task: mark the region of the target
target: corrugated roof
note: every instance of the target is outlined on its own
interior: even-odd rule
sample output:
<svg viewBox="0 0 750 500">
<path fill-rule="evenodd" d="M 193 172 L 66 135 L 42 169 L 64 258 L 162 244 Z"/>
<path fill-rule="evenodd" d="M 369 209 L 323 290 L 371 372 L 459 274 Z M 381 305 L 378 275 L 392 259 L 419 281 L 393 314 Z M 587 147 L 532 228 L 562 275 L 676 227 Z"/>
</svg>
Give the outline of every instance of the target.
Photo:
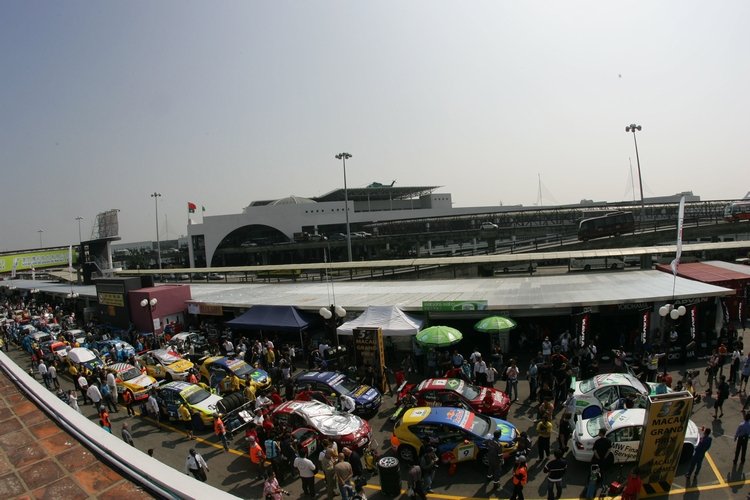
<svg viewBox="0 0 750 500">
<path fill-rule="evenodd" d="M 706 283 L 723 284 L 736 281 L 750 280 L 750 273 L 744 273 L 722 266 L 716 265 L 717 260 L 712 262 L 686 263 L 680 264 L 677 271 L 678 276 Z M 669 264 L 660 264 L 656 266 L 658 270 L 672 274 L 672 270 Z"/>
</svg>

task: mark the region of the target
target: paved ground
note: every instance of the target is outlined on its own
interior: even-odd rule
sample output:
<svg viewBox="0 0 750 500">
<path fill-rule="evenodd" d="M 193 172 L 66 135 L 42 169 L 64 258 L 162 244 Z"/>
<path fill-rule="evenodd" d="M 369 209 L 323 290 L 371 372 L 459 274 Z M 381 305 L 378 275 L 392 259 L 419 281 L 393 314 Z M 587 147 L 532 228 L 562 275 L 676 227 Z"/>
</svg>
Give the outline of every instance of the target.
<svg viewBox="0 0 750 500">
<path fill-rule="evenodd" d="M 139 500 L 153 498 L 105 464 L 48 418 L 46 414 L 26 398 L 0 369 L 0 498 L 63 499 L 69 500 L 90 498 Z"/>
<path fill-rule="evenodd" d="M 195 447 L 207 460 L 210 466 L 209 483 L 223 490 L 244 498 L 262 498 L 261 483 L 251 481 L 245 445 L 241 436 L 234 440 L 230 452 L 226 453 L 211 433 L 202 434 L 196 441 L 189 441 L 181 430 L 171 424 L 158 425 L 149 418 L 129 418 L 121 411 L 112 415 L 114 435 L 119 435 L 120 426 L 126 419 L 130 423 L 137 448 L 143 451 L 153 447 L 154 457 L 179 470 L 183 470 L 185 457 L 190 447 Z M 745 470 L 732 468 L 734 446 L 733 435 L 741 419 L 741 410 L 745 395 L 734 394 L 725 404 L 724 418 L 717 420 L 712 419 L 713 410 L 708 407 L 714 402 L 710 399 L 695 406 L 692 417 L 698 426 L 705 425 L 712 428 L 714 437 L 713 446 L 707 456 L 697 482 L 686 486 L 684 475 L 687 465 L 681 465 L 677 472 L 671 495 L 696 500 L 702 495 L 712 498 L 743 498 L 750 493 L 750 479 L 746 479 Z M 449 475 L 446 468 L 440 468 L 433 486 L 435 492 L 428 497 L 447 499 L 472 498 L 509 498 L 511 490 L 510 474 L 504 473 L 502 486 L 495 490 L 486 482 L 484 468 L 468 463 L 460 465 L 454 476 Z M 563 498 L 581 498 L 589 467 L 568 457 L 569 464 Z M 383 455 L 389 451 L 387 445 L 392 425 L 386 420 L 393 407 L 394 398 L 385 395 L 381 413 L 370 420 Z M 530 480 L 525 490 L 526 498 L 546 498 L 546 483 L 541 464 L 533 453 L 530 458 Z M 532 428 L 535 405 L 514 404 L 507 418 L 521 430 Z M 387 498 L 380 492 L 378 475 L 369 480 L 367 495 L 372 499 Z M 300 498 L 302 484 L 297 480 L 283 485 L 292 494 L 290 498 Z M 28 356 L 13 348 L 9 354 L 23 366 L 28 367 Z M 520 381 L 521 401 L 528 395 L 528 383 Z M 96 420 L 94 409 L 90 405 L 82 407 L 85 414 Z M 705 389 L 705 374 L 698 378 L 698 389 Z M 320 499 L 324 497 L 322 480 L 317 482 Z M 63 384 L 72 387 L 71 381 L 63 378 Z M 675 370 L 672 374 L 676 382 L 680 377 Z M 617 474 L 616 468 L 609 476 L 613 480 Z M 498 382 L 498 388 L 504 388 L 504 383 Z M 405 479 L 405 468 L 401 474 Z"/>
</svg>

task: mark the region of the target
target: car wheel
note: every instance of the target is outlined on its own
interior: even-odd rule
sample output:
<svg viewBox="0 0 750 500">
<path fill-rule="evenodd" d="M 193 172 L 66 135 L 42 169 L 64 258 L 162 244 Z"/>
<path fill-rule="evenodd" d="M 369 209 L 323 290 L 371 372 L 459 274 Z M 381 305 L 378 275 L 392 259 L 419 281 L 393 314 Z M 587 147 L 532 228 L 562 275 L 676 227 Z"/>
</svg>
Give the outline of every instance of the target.
<svg viewBox="0 0 750 500">
<path fill-rule="evenodd" d="M 397 450 L 398 458 L 403 461 L 412 463 L 417 460 L 417 455 L 416 451 L 412 446 L 406 445 L 400 445 Z"/>
<path fill-rule="evenodd" d="M 194 413 L 192 416 L 192 423 L 193 429 L 200 430 L 206 430 L 206 426 L 198 413 Z"/>
<path fill-rule="evenodd" d="M 684 463 L 691 459 L 693 455 L 693 450 L 694 448 L 692 444 L 688 443 L 684 443 L 680 457 L 680 463 Z"/>
</svg>

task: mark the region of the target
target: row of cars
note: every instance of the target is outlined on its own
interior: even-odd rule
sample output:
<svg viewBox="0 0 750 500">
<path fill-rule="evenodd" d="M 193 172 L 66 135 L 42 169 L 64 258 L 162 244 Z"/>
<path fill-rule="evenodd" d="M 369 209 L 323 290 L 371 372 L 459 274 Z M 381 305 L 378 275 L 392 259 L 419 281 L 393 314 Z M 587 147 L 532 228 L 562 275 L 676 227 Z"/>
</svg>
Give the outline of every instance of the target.
<svg viewBox="0 0 750 500">
<path fill-rule="evenodd" d="M 495 395 L 495 389 L 479 388 L 458 379 L 429 379 L 418 384 L 404 387 L 399 394 L 399 401 L 409 397 L 418 406 L 407 409 L 395 425 L 391 442 L 396 453 L 402 460 L 415 462 L 426 446 L 433 446 L 443 462 L 452 463 L 474 460 L 484 460 L 487 441 L 499 430 L 503 457 L 507 459 L 516 453 L 519 433 L 516 427 L 505 419 L 509 405 L 504 394 Z M 571 443 L 573 458 L 583 462 L 592 462 L 593 447 L 601 428 L 612 443 L 614 463 L 632 462 L 637 456 L 646 417 L 647 396 L 657 394 L 657 384 L 642 382 L 631 374 L 600 374 L 590 379 L 573 382 L 575 402 L 575 428 Z M 693 421 L 689 421 L 681 454 L 682 461 L 690 458 L 699 438 L 699 430 Z M 620 409 L 619 401 L 631 397 L 637 406 L 631 409 Z M 495 400 L 498 404 L 485 404 Z"/>
</svg>

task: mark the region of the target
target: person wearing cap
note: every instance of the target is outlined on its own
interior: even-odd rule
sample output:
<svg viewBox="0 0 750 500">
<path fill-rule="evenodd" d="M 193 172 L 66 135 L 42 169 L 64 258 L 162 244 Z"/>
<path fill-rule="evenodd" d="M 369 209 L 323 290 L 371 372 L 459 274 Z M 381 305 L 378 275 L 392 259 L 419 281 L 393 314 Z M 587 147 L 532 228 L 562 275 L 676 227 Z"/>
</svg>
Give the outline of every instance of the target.
<svg viewBox="0 0 750 500">
<path fill-rule="evenodd" d="M 214 413 L 214 431 L 217 436 L 221 439 L 225 452 L 229 452 L 229 446 L 227 437 L 226 433 L 226 429 L 222 419 L 222 415 L 219 413 Z"/>
<path fill-rule="evenodd" d="M 517 456 L 512 478 L 513 486 L 513 492 L 509 500 L 524 500 L 523 489 L 528 480 L 528 471 L 526 463 L 526 457 L 522 455 Z"/>
</svg>

